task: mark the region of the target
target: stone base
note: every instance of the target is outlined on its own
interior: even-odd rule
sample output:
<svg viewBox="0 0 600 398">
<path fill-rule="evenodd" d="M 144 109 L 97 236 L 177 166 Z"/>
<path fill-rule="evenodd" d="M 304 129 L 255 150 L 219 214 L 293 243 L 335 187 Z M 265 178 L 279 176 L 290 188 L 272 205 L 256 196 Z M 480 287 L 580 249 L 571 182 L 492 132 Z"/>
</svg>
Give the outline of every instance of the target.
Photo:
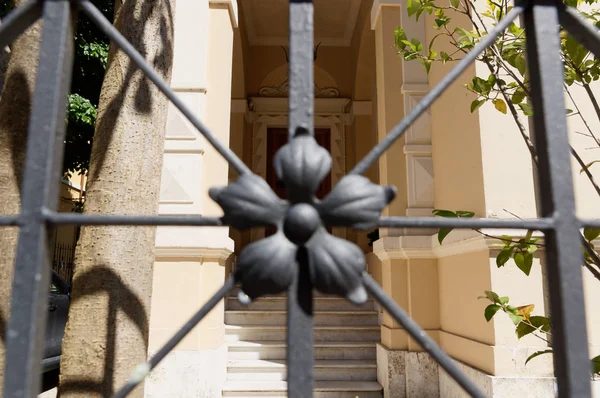
<svg viewBox="0 0 600 398">
<path fill-rule="evenodd" d="M 419 352 L 397 351 L 390 350 L 379 344 L 377 346 L 377 376 L 379 383 L 384 387 L 384 398 L 432 397 L 440 397 L 439 384 L 439 375 L 438 366 L 435 362 L 428 354 Z"/>
<path fill-rule="evenodd" d="M 462 389 L 428 354 L 421 352 L 395 351 L 389 350 L 381 345 L 377 345 L 377 377 L 384 390 L 384 398 L 419 398 L 423 397 L 432 398 L 464 398 L 469 397 Z M 483 391 L 486 396 L 497 398 L 551 398 L 557 396 L 556 392 L 555 379 L 551 377 L 498 377 L 492 376 L 459 362 L 455 362 Z M 600 392 L 600 385 L 593 385 L 594 392 Z M 593 393 L 593 398 L 600 398 L 597 393 Z"/>
<path fill-rule="evenodd" d="M 217 350 L 183 351 L 172 351 L 147 378 L 145 386 L 145 398 L 212 398 L 221 397 L 226 378 L 227 366 L 227 347 L 224 346 Z"/>
</svg>

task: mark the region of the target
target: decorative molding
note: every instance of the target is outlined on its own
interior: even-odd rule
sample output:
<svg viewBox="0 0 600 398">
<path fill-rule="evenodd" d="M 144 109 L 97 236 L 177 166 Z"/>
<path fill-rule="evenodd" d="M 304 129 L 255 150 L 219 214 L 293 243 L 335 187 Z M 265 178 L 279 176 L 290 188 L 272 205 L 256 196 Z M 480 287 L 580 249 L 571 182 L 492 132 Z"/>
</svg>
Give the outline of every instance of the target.
<svg viewBox="0 0 600 398">
<path fill-rule="evenodd" d="M 432 146 L 430 145 L 408 144 L 404 146 L 404 153 L 407 154 L 431 154 L 432 152 Z"/>
<path fill-rule="evenodd" d="M 401 92 L 404 94 L 415 93 L 424 94 L 428 92 L 429 90 L 429 86 L 428 84 L 418 83 L 404 83 L 401 88 Z"/>
<path fill-rule="evenodd" d="M 157 247 L 155 249 L 155 261 L 159 261 L 172 258 L 184 258 L 197 260 L 201 262 L 212 260 L 226 261 L 233 253 L 233 249 L 226 247 L 219 248 L 213 247 Z"/>
<path fill-rule="evenodd" d="M 493 252 L 498 251 L 503 244 L 497 239 L 486 237 L 474 231 L 467 230 L 463 231 L 457 230 L 448 236 L 441 246 L 437 240 L 437 235 L 415 236 L 388 236 L 382 237 L 373 243 L 373 252 L 380 260 L 399 259 L 435 259 L 487 250 Z M 483 229 L 482 232 L 488 235 L 499 236 L 506 234 L 510 235 L 517 239 L 525 237 L 527 230 L 507 230 Z M 534 236 L 541 240 L 537 241 L 543 244 L 542 233 L 534 233 Z"/>
<path fill-rule="evenodd" d="M 252 97 L 248 99 L 249 110 L 254 116 L 254 121 L 261 116 L 268 116 L 287 115 L 289 111 L 288 98 L 260 97 Z M 327 116 L 329 115 L 342 116 L 347 113 L 352 101 L 347 98 L 315 98 L 314 111 L 316 115 Z M 282 127 L 288 127 L 286 125 Z"/>
<path fill-rule="evenodd" d="M 385 6 L 396 7 L 401 7 L 401 0 L 374 0 L 371 10 L 371 28 L 373 31 L 376 27 L 381 13 L 381 9 Z"/>
<path fill-rule="evenodd" d="M 232 26 L 234 28 L 239 28 L 239 16 L 237 0 L 209 0 L 209 6 L 218 5 L 223 5 L 228 8 Z"/>
<path fill-rule="evenodd" d="M 289 82 L 290 81 L 286 80 L 277 86 L 266 86 L 259 88 L 259 95 L 262 97 L 287 98 L 289 97 Z M 337 88 L 333 87 L 318 87 L 315 82 L 314 87 L 314 98 L 337 98 L 340 96 L 340 92 Z"/>
<path fill-rule="evenodd" d="M 433 160 L 431 156 L 425 156 L 410 154 L 407 158 L 408 188 L 408 203 L 409 207 L 434 207 L 434 187 Z"/>
</svg>

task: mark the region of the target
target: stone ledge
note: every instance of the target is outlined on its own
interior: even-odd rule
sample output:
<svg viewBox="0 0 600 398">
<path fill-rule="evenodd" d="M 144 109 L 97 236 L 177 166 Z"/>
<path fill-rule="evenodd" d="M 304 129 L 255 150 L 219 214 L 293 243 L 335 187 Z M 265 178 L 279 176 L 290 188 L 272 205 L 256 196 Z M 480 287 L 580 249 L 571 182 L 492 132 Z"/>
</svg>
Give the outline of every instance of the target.
<svg viewBox="0 0 600 398">
<path fill-rule="evenodd" d="M 155 261 L 163 261 L 169 259 L 179 258 L 184 259 L 191 259 L 202 262 L 206 261 L 215 260 L 220 263 L 226 261 L 233 253 L 233 247 L 220 247 L 222 248 L 214 247 L 155 247 Z"/>
<path fill-rule="evenodd" d="M 228 7 L 232 25 L 233 28 L 238 28 L 239 15 L 238 8 L 237 0 L 209 0 L 209 5 L 223 5 Z"/>
</svg>

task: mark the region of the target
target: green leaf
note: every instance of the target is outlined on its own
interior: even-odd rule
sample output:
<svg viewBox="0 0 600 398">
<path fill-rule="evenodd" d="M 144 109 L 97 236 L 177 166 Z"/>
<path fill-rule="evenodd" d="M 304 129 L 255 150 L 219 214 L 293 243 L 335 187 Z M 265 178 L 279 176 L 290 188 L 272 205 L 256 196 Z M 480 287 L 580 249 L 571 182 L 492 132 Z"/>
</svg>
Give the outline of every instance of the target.
<svg viewBox="0 0 600 398">
<path fill-rule="evenodd" d="M 506 247 L 509 247 L 512 243 L 512 236 L 508 235 L 503 235 L 502 234 L 501 239 L 504 243 Z"/>
<path fill-rule="evenodd" d="M 493 317 L 502 307 L 496 304 L 491 304 L 486 307 L 484 312 L 485 318 L 488 322 L 493 318 Z"/>
<path fill-rule="evenodd" d="M 423 46 L 421 42 L 418 39 L 414 38 L 410 41 L 414 46 L 414 47 L 417 52 L 421 52 L 423 48 Z"/>
<path fill-rule="evenodd" d="M 587 49 L 580 44 L 572 35 L 568 35 L 565 41 L 565 50 L 577 69 L 581 65 L 588 53 Z"/>
<path fill-rule="evenodd" d="M 521 103 L 524 99 L 526 95 L 524 91 L 520 86 L 519 88 L 517 88 L 513 94 L 512 99 L 513 104 L 517 104 Z"/>
<path fill-rule="evenodd" d="M 453 229 L 451 228 L 440 228 L 438 232 L 438 240 L 441 245 L 442 243 L 445 238 Z"/>
<path fill-rule="evenodd" d="M 422 64 L 428 74 L 430 72 L 431 66 L 433 61 L 430 59 L 420 59 L 421 64 Z"/>
<path fill-rule="evenodd" d="M 407 40 L 407 36 L 404 30 L 400 28 L 396 28 L 394 32 L 396 46 L 402 50 L 406 49 L 406 45 L 403 41 Z"/>
<path fill-rule="evenodd" d="M 525 336 L 532 333 L 537 330 L 535 328 L 524 321 L 518 324 L 515 331 L 517 335 L 518 339 L 520 339 Z"/>
<path fill-rule="evenodd" d="M 539 356 L 544 354 L 548 354 L 553 352 L 552 349 L 546 349 L 548 350 L 538 351 L 529 356 L 525 362 L 525 365 L 531 360 Z"/>
<path fill-rule="evenodd" d="M 504 114 L 507 114 L 507 106 L 504 100 L 497 98 L 499 99 L 495 99 L 492 101 L 495 106 L 495 108 L 499 111 Z"/>
<path fill-rule="evenodd" d="M 452 8 L 458 8 L 460 4 L 460 0 L 450 0 L 450 4 Z"/>
<path fill-rule="evenodd" d="M 515 61 L 515 65 L 518 70 L 522 76 L 524 76 L 526 72 L 527 68 L 527 65 L 524 54 L 520 54 L 516 56 Z"/>
<path fill-rule="evenodd" d="M 460 211 L 456 211 L 457 216 L 461 218 L 470 218 L 474 217 L 475 213 L 470 211 L 462 211 L 458 210 Z"/>
<path fill-rule="evenodd" d="M 546 333 L 550 332 L 551 324 L 550 318 L 542 316 L 531 316 L 529 320 L 529 321 L 533 326 L 542 331 Z"/>
<path fill-rule="evenodd" d="M 533 114 L 533 109 L 530 104 L 526 103 L 521 103 L 517 105 L 521 108 L 525 116 L 532 116 Z"/>
<path fill-rule="evenodd" d="M 407 12 L 409 17 L 417 13 L 417 12 L 420 8 L 421 5 L 419 1 L 417 0 L 408 0 L 407 3 Z"/>
<path fill-rule="evenodd" d="M 487 101 L 483 100 L 474 100 L 471 104 L 470 109 L 471 113 L 472 113 L 476 110 Z"/>
<path fill-rule="evenodd" d="M 592 370 L 593 374 L 600 374 L 600 355 L 595 357 L 591 360 L 592 366 Z"/>
<path fill-rule="evenodd" d="M 514 325 L 518 325 L 523 319 L 524 318 L 520 315 L 517 315 L 510 313 L 508 315 L 511 320 L 512 321 Z"/>
<path fill-rule="evenodd" d="M 550 319 L 546 317 L 540 316 L 533 316 L 529 318 L 529 322 L 525 321 L 520 322 L 517 327 L 516 331 L 517 336 L 519 339 L 538 330 L 548 333 L 550 329 Z"/>
<path fill-rule="evenodd" d="M 505 296 L 501 297 L 499 299 L 500 304 L 504 305 L 508 303 L 509 301 L 509 297 Z"/>
<path fill-rule="evenodd" d="M 517 252 L 514 256 L 514 260 L 518 268 L 522 270 L 527 276 L 529 276 L 533 263 L 533 256 L 531 253 L 527 253 Z"/>
<path fill-rule="evenodd" d="M 458 216 L 455 212 L 447 210 L 438 209 L 434 209 L 432 212 L 433 215 L 443 217 L 450 218 L 454 218 L 458 217 Z"/>
<path fill-rule="evenodd" d="M 451 59 L 448 53 L 441 51 L 440 54 L 441 59 L 443 64 L 445 64 Z"/>
<path fill-rule="evenodd" d="M 514 249 L 514 248 L 509 247 L 505 247 L 499 254 L 496 259 L 496 263 L 497 267 L 501 267 L 505 265 L 510 259 L 512 256 Z"/>
<path fill-rule="evenodd" d="M 494 293 L 496 292 L 486 290 L 485 292 L 484 290 L 485 296 L 485 297 L 491 301 L 496 304 L 499 303 L 500 303 L 500 298 L 497 293 Z"/>
<path fill-rule="evenodd" d="M 586 239 L 586 240 L 591 241 L 595 239 L 599 236 L 600 236 L 600 229 L 588 228 L 584 228 L 584 232 L 583 232 Z"/>
</svg>

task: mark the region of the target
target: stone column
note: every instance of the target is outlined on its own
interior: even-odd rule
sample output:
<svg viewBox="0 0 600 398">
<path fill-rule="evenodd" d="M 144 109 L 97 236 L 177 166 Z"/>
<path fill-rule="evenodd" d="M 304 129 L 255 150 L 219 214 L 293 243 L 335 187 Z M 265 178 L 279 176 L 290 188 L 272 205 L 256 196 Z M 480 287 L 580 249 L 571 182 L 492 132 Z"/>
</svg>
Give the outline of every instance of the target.
<svg viewBox="0 0 600 398">
<path fill-rule="evenodd" d="M 233 29 L 237 27 L 237 0 L 177 0 L 175 20 L 175 55 L 172 85 L 179 95 L 221 142 L 229 145 L 233 38 Z M 224 282 L 227 261 L 233 251 L 233 243 L 226 228 L 160 227 L 157 232 L 155 265 L 150 327 L 150 355 L 154 352 L 188 320 Z M 200 214 L 208 216 L 220 216 L 222 210 L 208 197 L 208 188 L 228 184 L 228 164 L 175 108 L 171 106 L 168 120 L 159 214 Z M 221 302 L 164 361 L 152 374 L 147 382 L 146 397 L 219 397 L 226 378 L 227 351 L 224 339 L 224 306 Z"/>
</svg>

